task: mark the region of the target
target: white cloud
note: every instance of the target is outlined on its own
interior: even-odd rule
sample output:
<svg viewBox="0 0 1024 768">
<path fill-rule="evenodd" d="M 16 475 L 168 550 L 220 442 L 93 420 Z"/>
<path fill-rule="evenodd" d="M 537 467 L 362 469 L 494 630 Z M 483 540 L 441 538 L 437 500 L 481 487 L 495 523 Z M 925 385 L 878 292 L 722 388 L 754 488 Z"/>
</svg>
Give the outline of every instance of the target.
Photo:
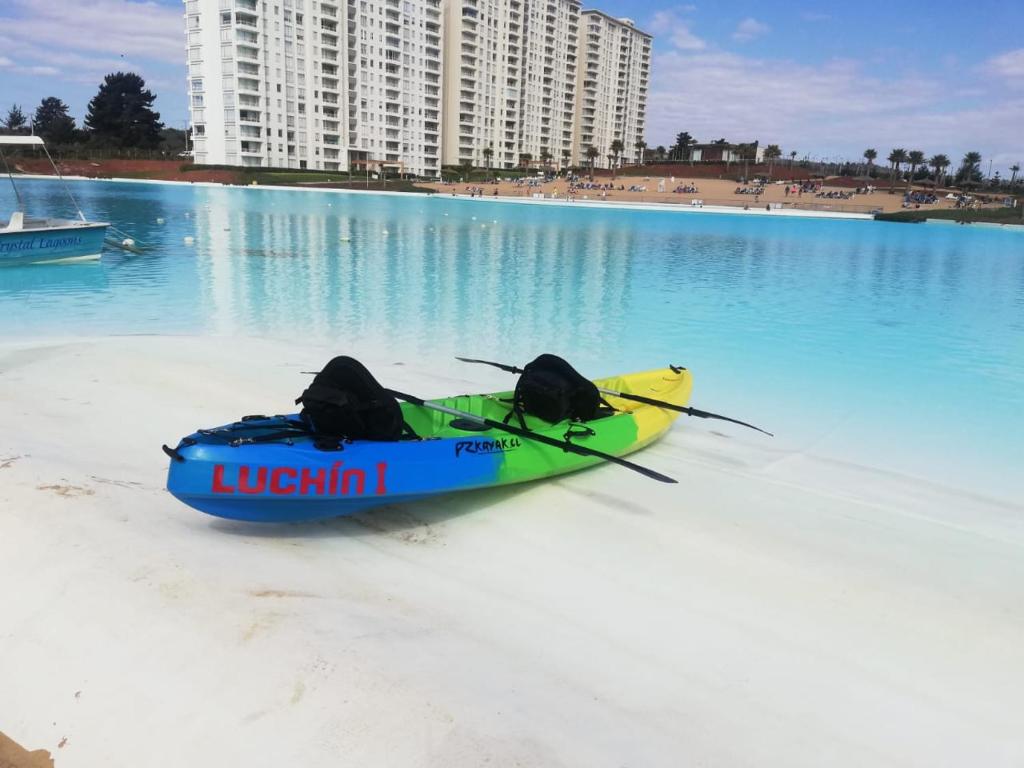
<svg viewBox="0 0 1024 768">
<path fill-rule="evenodd" d="M 51 76 L 59 74 L 61 72 L 57 68 L 50 66 L 38 66 L 32 66 L 25 69 L 28 73 L 38 75 Z"/>
<path fill-rule="evenodd" d="M 982 68 L 987 72 L 1002 77 L 1019 84 L 1024 85 L 1024 47 L 995 56 L 986 61 Z"/>
<path fill-rule="evenodd" d="M 876 147 L 882 155 L 895 145 L 955 157 L 970 149 L 989 157 L 1022 150 L 1019 125 L 1024 124 L 1024 99 L 991 98 L 968 101 L 959 107 L 950 104 L 948 83 L 916 76 L 887 76 L 885 80 L 868 75 L 859 63 L 847 60 L 802 64 L 791 61 L 750 57 L 718 51 L 674 52 L 655 55 L 648 121 L 648 143 L 669 145 L 677 132 L 688 131 L 702 142 L 723 136 L 734 141 L 758 140 L 781 145 L 786 153 L 792 150 L 819 156 L 839 154 L 858 159 L 866 146 Z"/>
<path fill-rule="evenodd" d="M 0 67 L 9 67 L 13 66 L 13 62 L 8 58 L 0 55 Z"/>
<path fill-rule="evenodd" d="M 49 65 L 51 55 L 74 51 L 91 54 L 105 54 L 120 57 L 137 56 L 143 59 L 176 63 L 184 61 L 184 35 L 181 9 L 161 5 L 151 2 L 132 2 L 125 0 L 15 0 L 5 4 L 5 11 L 0 17 L 0 29 L 7 38 L 18 41 L 40 65 Z"/>
<path fill-rule="evenodd" d="M 667 38 L 673 47 L 681 51 L 697 51 L 704 50 L 707 46 L 706 42 L 700 38 L 691 31 L 689 22 L 680 19 L 674 11 L 659 11 L 653 16 L 649 26 L 651 33 L 657 38 Z M 692 6 L 683 7 L 684 11 Z"/>
<path fill-rule="evenodd" d="M 741 42 L 747 42 L 768 33 L 771 29 L 768 25 L 751 17 L 748 17 L 739 22 L 732 36 L 734 40 Z"/>
</svg>

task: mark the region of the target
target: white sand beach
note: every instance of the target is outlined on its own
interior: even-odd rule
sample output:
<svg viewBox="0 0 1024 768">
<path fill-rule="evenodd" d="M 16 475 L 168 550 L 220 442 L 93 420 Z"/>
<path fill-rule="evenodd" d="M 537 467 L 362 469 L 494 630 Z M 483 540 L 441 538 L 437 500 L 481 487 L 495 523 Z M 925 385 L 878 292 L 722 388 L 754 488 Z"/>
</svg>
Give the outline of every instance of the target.
<svg viewBox="0 0 1024 768">
<path fill-rule="evenodd" d="M 681 480 L 669 487 L 609 465 L 544 483 L 454 496 L 307 526 L 261 527 L 204 517 L 167 495 L 161 443 L 244 414 L 287 411 L 308 370 L 339 350 L 252 339 L 135 336 L 3 343 L 0 355 L 0 731 L 29 750 L 48 749 L 58 766 L 500 766 L 616 768 L 623 766 L 1018 766 L 1024 763 L 1024 505 L 1008 505 L 895 475 L 782 451 L 755 433 L 681 420 L 665 440 L 637 455 L 637 460 Z M 397 360 L 354 348 L 381 378 L 427 397 L 508 384 L 506 375 L 423 360 Z"/>
</svg>

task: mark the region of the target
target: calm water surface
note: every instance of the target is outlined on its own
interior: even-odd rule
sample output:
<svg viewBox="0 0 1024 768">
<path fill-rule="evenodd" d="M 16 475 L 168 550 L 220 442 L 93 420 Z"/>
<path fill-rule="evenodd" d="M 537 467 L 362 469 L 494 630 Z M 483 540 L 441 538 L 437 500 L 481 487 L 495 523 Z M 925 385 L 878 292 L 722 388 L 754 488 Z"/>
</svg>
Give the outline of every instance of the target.
<svg viewBox="0 0 1024 768">
<path fill-rule="evenodd" d="M 5 337 L 139 333 L 240 334 L 333 341 L 341 353 L 350 341 L 377 339 L 405 357 L 426 349 L 434 360 L 455 353 L 521 362 L 542 350 L 561 352 L 592 375 L 680 362 L 695 371 L 695 404 L 761 423 L 781 433 L 775 446 L 866 463 L 1005 498 L 1024 499 L 1024 239 L 1024 234 L 966 227 L 580 209 L 464 200 L 78 181 L 71 186 L 90 217 L 113 222 L 151 248 L 144 256 L 107 252 L 100 264 L 0 269 L 0 333 Z M 71 214 L 58 185 L 45 181 L 20 182 L 29 211 Z M 0 194 L 0 210 L 14 209 L 9 188 Z"/>
</svg>

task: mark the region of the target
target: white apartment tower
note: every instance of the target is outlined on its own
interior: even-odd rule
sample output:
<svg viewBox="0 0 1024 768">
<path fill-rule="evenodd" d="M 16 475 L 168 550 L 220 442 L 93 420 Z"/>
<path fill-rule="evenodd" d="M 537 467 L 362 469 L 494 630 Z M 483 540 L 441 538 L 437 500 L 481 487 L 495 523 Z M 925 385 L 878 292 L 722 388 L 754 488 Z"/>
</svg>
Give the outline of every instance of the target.
<svg viewBox="0 0 1024 768">
<path fill-rule="evenodd" d="M 457 165 L 464 162 L 497 168 L 513 168 L 518 161 L 521 84 L 520 77 L 523 29 L 523 0 L 445 0 L 444 15 L 445 72 L 444 77 L 444 139 L 443 162 L 447 165 Z"/>
<path fill-rule="evenodd" d="M 497 168 L 518 167 L 522 155 L 529 154 L 537 165 L 544 150 L 549 152 L 555 165 L 564 158 L 563 152 L 571 152 L 580 5 L 579 0 L 445 0 L 445 115 L 444 164 L 456 165 L 464 162 Z"/>
<path fill-rule="evenodd" d="M 557 167 L 570 164 L 572 150 L 580 9 L 579 0 L 524 0 L 523 27 L 519 137 L 519 154 L 530 154 L 535 163 L 543 160 L 542 155 L 546 150 L 552 158 L 547 162 Z"/>
<path fill-rule="evenodd" d="M 636 28 L 629 19 L 616 19 L 600 11 L 588 10 L 581 13 L 580 32 L 582 41 L 577 80 L 574 156 L 578 164 L 587 164 L 586 149 L 592 145 L 599 153 L 594 166 L 605 168 L 612 166 L 611 145 L 617 139 L 623 143 L 623 151 L 619 158 L 641 160 L 636 144 L 644 135 L 652 37 Z"/>
<path fill-rule="evenodd" d="M 580 11 L 580 0 L 185 0 L 189 94 L 196 163 L 340 171 L 369 170 L 437 177 L 443 164 L 514 169 L 527 154 L 537 166 L 548 152 L 550 166 L 584 162 L 587 146 L 599 149 L 598 165 L 608 167 L 611 142 L 623 141 L 625 159 L 637 156 L 636 141 L 643 136 L 652 39 L 625 19 L 615 19 L 599 11 Z"/>
<path fill-rule="evenodd" d="M 388 167 L 422 175 L 438 175 L 440 168 L 440 0 L 185 0 L 190 102 L 196 163 L 333 170 Z"/>
<path fill-rule="evenodd" d="M 391 172 L 433 177 L 441 174 L 440 149 L 442 99 L 441 0 L 348 0 L 348 144 L 351 162 L 355 168 L 385 169 Z"/>
</svg>

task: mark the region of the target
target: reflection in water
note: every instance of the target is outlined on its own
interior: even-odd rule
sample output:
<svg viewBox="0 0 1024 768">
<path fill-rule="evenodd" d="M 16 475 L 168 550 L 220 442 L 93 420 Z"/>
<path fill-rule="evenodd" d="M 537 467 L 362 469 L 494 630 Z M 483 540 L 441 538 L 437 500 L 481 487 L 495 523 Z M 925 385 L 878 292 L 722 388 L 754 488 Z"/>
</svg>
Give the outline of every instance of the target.
<svg viewBox="0 0 1024 768">
<path fill-rule="evenodd" d="M 416 210 L 397 217 L 385 209 L 375 216 L 347 209 L 343 201 L 323 211 L 301 213 L 231 205 L 232 189 L 206 189 L 195 211 L 196 232 L 205 233 L 195 254 L 210 328 L 217 333 L 294 333 L 321 338 L 352 339 L 383 338 L 408 351 L 425 344 L 448 351 L 510 343 L 525 350 L 543 346 L 597 353 L 606 342 L 602 336 L 624 332 L 630 297 L 630 252 L 635 249 L 633 232 L 596 227 L 572 234 L 550 225 L 509 228 L 489 217 L 439 217 L 435 201 L 425 200 Z"/>
<path fill-rule="evenodd" d="M 0 269 L 0 333 L 48 335 L 142 332 L 272 336 L 327 342 L 340 353 L 368 342 L 398 359 L 443 360 L 454 353 L 522 362 L 543 350 L 561 352 L 593 375 L 680 362 L 694 370 L 696 404 L 765 423 L 782 435 L 772 446 L 845 457 L 995 493 L 1024 495 L 1024 481 L 1012 459 L 1024 454 L 1024 235 L 976 228 L 609 210 L 506 204 L 485 200 L 273 191 L 237 188 L 80 182 L 73 189 L 90 216 L 109 220 L 152 248 L 142 256 L 108 251 L 99 265 Z M 60 215 L 67 201 L 52 182 L 25 182 L 28 207 Z M 15 203 L 0 191 L 0 211 Z"/>
</svg>

